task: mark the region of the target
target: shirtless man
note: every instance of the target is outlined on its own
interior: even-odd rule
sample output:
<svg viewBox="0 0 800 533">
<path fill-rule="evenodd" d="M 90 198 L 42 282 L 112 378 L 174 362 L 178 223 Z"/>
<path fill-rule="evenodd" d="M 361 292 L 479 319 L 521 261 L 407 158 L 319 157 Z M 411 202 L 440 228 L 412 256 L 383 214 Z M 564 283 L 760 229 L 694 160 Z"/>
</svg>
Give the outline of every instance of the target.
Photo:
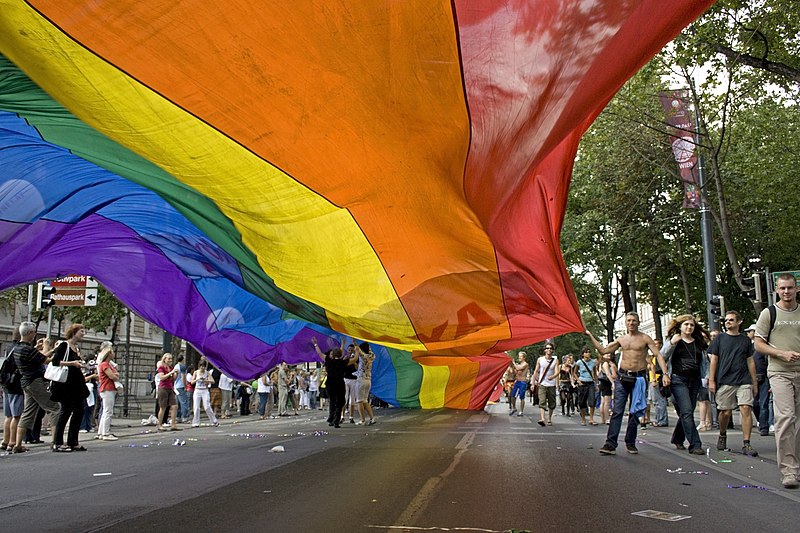
<svg viewBox="0 0 800 533">
<path fill-rule="evenodd" d="M 648 349 L 655 357 L 664 374 L 663 381 L 664 385 L 669 385 L 669 377 L 666 364 L 654 341 L 650 336 L 639 331 L 640 318 L 636 312 L 628 312 L 625 319 L 627 333 L 603 348 L 599 341 L 587 330 L 586 332 L 595 348 L 602 354 L 611 353 L 621 348 L 622 352 L 617 379 L 614 385 L 614 407 L 607 434 L 607 440 L 599 453 L 606 455 L 615 455 L 623 416 L 630 396 L 632 405 L 625 437 L 627 451 L 631 454 L 637 454 L 636 442 L 637 430 L 639 425 L 638 408 L 643 412 L 646 404 L 646 389 Z M 635 390 L 641 397 L 634 395 Z"/>
<path fill-rule="evenodd" d="M 519 399 L 519 411 L 516 416 L 520 417 L 523 416 L 525 401 L 525 395 L 527 388 L 528 368 L 530 367 L 525 359 L 526 352 L 520 351 L 518 354 L 517 362 L 511 362 L 514 372 L 515 380 L 509 398 L 511 409 L 509 416 L 513 415 L 516 411 L 516 400 Z"/>
</svg>

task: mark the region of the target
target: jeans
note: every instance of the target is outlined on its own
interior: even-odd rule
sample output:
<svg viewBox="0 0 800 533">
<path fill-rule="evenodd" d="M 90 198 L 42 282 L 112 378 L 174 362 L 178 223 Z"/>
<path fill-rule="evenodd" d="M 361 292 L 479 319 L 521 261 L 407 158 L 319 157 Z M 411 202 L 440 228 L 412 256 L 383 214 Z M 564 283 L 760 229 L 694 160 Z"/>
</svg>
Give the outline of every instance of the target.
<svg viewBox="0 0 800 533">
<path fill-rule="evenodd" d="M 258 412 L 260 416 L 267 417 L 271 416 L 272 408 L 272 391 L 268 392 L 259 392 L 258 395 L 259 401 Z"/>
<path fill-rule="evenodd" d="M 651 397 L 654 407 L 654 419 L 653 423 L 659 426 L 668 426 L 668 420 L 667 399 L 662 396 L 658 389 L 657 384 L 650 383 L 651 391 Z"/>
<path fill-rule="evenodd" d="M 616 449 L 618 444 L 618 437 L 621 429 L 622 419 L 625 414 L 628 403 L 628 400 L 634 389 L 636 383 L 624 383 L 618 379 L 614 382 L 613 411 L 608 428 L 606 446 L 612 449 Z M 635 445 L 639 421 L 638 417 L 634 414 L 630 413 L 628 416 L 628 423 L 625 438 L 626 445 Z"/>
<path fill-rule="evenodd" d="M 694 418 L 694 412 L 696 407 L 699 390 L 701 386 L 701 381 L 699 377 L 695 378 L 685 378 L 674 373 L 671 377 L 671 389 L 673 400 L 680 422 L 676 424 L 671 440 L 672 444 L 683 444 L 684 440 L 688 441 L 690 451 L 696 448 L 701 448 L 702 444 L 699 435 Z"/>
<path fill-rule="evenodd" d="M 758 423 L 758 428 L 760 432 L 768 432 L 770 427 L 773 423 L 773 419 L 771 411 L 771 395 L 769 379 L 765 378 L 758 382 L 758 395 L 755 399 L 753 411 Z"/>
<path fill-rule="evenodd" d="M 183 421 L 188 420 L 189 416 L 189 397 L 187 392 L 185 388 L 177 388 L 175 389 L 178 405 L 178 418 Z"/>
</svg>

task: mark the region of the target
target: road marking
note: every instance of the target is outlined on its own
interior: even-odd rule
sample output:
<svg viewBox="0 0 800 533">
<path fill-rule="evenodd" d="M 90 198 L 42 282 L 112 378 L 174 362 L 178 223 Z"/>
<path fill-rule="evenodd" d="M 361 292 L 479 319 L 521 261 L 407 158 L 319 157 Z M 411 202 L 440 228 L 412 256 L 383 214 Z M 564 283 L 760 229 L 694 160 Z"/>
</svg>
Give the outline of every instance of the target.
<svg viewBox="0 0 800 533">
<path fill-rule="evenodd" d="M 457 450 L 450 464 L 440 475 L 428 479 L 420 490 L 397 519 L 397 523 L 402 524 L 413 523 L 415 518 L 426 508 L 436 492 L 442 481 L 446 479 L 455 469 L 460 462 L 462 457 L 474 440 L 476 432 L 470 432 L 464 435 L 455 448 Z"/>
<path fill-rule="evenodd" d="M 100 480 L 74 487 L 56 490 L 23 499 L 13 501 L 0 505 L 0 510 L 10 508 L 15 506 L 50 498 L 51 497 L 85 490 L 94 487 L 126 479 L 138 475 L 134 473 L 121 475 L 108 479 Z"/>
<path fill-rule="evenodd" d="M 480 528 L 464 527 L 444 527 L 434 526 L 428 527 L 410 526 L 392 525 L 388 526 L 382 525 L 367 525 L 368 528 L 384 529 L 391 530 L 395 529 L 404 530 L 427 531 L 472 531 L 488 533 L 506 533 L 508 530 L 503 531 Z"/>
</svg>

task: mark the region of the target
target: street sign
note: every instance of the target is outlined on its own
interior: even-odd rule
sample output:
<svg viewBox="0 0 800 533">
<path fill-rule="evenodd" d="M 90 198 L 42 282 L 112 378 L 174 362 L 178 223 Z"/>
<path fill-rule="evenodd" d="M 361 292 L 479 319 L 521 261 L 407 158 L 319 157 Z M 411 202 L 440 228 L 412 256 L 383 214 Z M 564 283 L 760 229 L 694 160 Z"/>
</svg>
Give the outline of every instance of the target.
<svg viewBox="0 0 800 533">
<path fill-rule="evenodd" d="M 52 296 L 56 306 L 96 306 L 98 297 L 97 294 L 97 288 L 58 288 Z"/>
<path fill-rule="evenodd" d="M 799 284 L 800 282 L 800 271 L 786 271 L 784 272 L 772 272 L 770 273 L 772 277 L 773 285 L 774 286 L 778 285 L 777 284 L 777 279 L 779 275 L 784 274 L 792 274 L 798 281 Z"/>
<path fill-rule="evenodd" d="M 69 275 L 59 277 L 49 283 L 54 287 L 75 288 L 95 288 L 98 286 L 98 282 L 93 277 L 81 275 Z"/>
<path fill-rule="evenodd" d="M 93 278 L 89 276 L 71 274 L 57 278 L 49 282 L 39 282 L 39 296 L 37 309 L 41 310 L 44 307 L 43 302 L 53 302 L 49 305 L 62 306 L 96 306 L 98 299 L 98 282 Z"/>
</svg>

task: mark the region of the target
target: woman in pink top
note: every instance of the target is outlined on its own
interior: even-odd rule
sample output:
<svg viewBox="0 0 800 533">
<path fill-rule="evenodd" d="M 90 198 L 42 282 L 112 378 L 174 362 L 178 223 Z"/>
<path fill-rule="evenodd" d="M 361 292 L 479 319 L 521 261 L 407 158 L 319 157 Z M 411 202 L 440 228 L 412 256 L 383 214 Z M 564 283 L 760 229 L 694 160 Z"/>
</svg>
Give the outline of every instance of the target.
<svg viewBox="0 0 800 533">
<path fill-rule="evenodd" d="M 119 439 L 110 432 L 111 420 L 113 413 L 117 391 L 116 384 L 120 377 L 117 370 L 117 366 L 113 361 L 115 354 L 111 345 L 102 348 L 97 357 L 99 380 L 99 390 L 102 403 L 102 414 L 98 426 L 98 431 L 97 438 L 101 440 L 110 441 L 115 441 Z"/>
<path fill-rule="evenodd" d="M 159 362 L 157 369 L 157 374 L 159 379 L 157 392 L 157 396 L 159 408 L 157 431 L 164 431 L 162 424 L 164 417 L 165 411 L 169 409 L 171 424 L 170 431 L 178 431 L 181 429 L 177 427 L 177 399 L 174 390 L 174 383 L 177 373 L 177 369 L 173 369 L 173 356 L 169 353 L 165 353 Z"/>
</svg>

